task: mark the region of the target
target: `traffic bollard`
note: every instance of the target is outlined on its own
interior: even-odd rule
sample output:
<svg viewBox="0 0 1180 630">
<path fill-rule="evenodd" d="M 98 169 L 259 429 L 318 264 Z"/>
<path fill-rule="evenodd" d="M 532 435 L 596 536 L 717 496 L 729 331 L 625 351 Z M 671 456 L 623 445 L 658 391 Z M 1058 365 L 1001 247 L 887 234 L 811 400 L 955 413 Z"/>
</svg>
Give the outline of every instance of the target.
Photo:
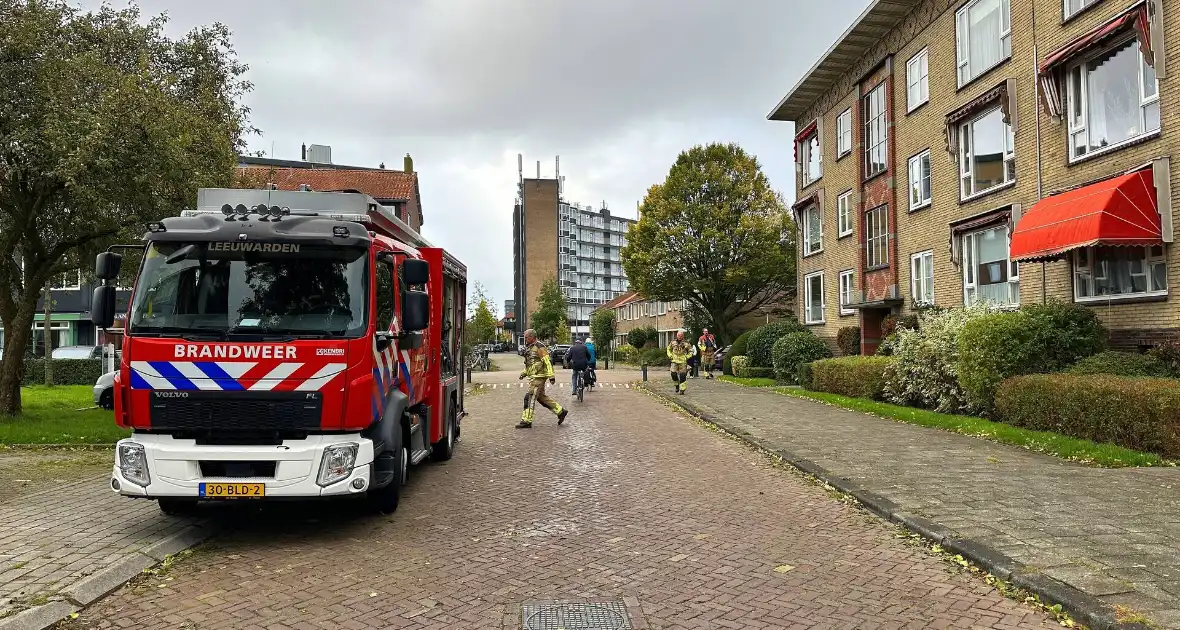
<svg viewBox="0 0 1180 630">
<path fill-rule="evenodd" d="M 468 367 L 466 371 L 466 380 L 469 384 L 472 380 L 472 368 Z"/>
<path fill-rule="evenodd" d="M 642 381 L 647 383 L 648 379 L 648 369 L 647 371 L 648 366 L 645 364 L 641 364 L 642 377 Z"/>
</svg>

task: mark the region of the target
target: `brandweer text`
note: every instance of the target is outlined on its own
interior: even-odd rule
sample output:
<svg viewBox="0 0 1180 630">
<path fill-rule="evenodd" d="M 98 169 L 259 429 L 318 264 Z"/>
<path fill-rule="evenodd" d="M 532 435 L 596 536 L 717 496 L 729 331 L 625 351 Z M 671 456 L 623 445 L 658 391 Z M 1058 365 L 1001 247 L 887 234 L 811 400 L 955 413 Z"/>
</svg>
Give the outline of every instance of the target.
<svg viewBox="0 0 1180 630">
<path fill-rule="evenodd" d="M 296 359 L 296 346 L 266 345 L 239 346 L 235 345 L 225 346 L 200 346 L 193 344 L 175 344 L 174 349 L 174 358 L 223 358 L 236 359 L 240 358 L 253 359 Z"/>
</svg>

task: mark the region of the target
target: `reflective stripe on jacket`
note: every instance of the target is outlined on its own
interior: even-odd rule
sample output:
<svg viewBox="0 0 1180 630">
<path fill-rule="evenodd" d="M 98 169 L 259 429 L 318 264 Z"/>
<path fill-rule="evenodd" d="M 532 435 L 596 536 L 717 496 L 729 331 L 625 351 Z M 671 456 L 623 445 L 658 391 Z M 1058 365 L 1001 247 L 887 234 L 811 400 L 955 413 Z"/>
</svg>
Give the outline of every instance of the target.
<svg viewBox="0 0 1180 630">
<path fill-rule="evenodd" d="M 695 354 L 695 348 L 686 342 L 682 341 L 674 341 L 667 347 L 667 354 L 672 363 L 677 364 L 687 363 L 688 359 Z"/>
<path fill-rule="evenodd" d="M 525 358 L 525 373 L 526 377 L 536 379 L 550 378 L 554 377 L 554 372 L 547 348 L 543 344 L 538 341 L 531 346 L 527 352 Z"/>
</svg>

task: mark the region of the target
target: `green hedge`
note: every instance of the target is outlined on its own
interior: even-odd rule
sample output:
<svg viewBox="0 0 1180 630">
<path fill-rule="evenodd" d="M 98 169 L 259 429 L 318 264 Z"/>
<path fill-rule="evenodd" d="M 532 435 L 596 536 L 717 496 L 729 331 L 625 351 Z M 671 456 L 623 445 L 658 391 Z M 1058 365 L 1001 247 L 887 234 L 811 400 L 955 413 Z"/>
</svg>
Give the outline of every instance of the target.
<svg viewBox="0 0 1180 630">
<path fill-rule="evenodd" d="M 742 378 L 775 378 L 774 368 L 750 367 L 746 367 L 736 373 L 733 375 Z"/>
<path fill-rule="evenodd" d="M 103 373 L 103 362 L 98 359 L 54 359 L 53 364 L 53 381 L 55 385 L 93 385 Z M 24 375 L 21 385 L 39 385 L 45 383 L 45 359 L 24 359 Z"/>
<path fill-rule="evenodd" d="M 799 375 L 799 365 L 810 362 L 831 357 L 832 353 L 827 344 L 809 331 L 790 333 L 778 339 L 772 347 L 772 357 L 776 379 L 783 382 L 796 383 Z"/>
<path fill-rule="evenodd" d="M 747 331 L 738 336 L 726 353 L 726 355 L 723 360 L 723 374 L 730 375 L 735 375 L 732 368 L 731 361 L 732 357 L 739 356 L 747 356 L 748 342 L 753 331 Z"/>
<path fill-rule="evenodd" d="M 804 331 L 804 327 L 792 318 L 788 317 L 764 325 L 752 331 L 748 343 L 748 349 L 746 353 L 750 358 L 752 365 L 757 367 L 770 368 L 774 366 L 773 359 L 773 346 L 781 338 L 789 334 Z"/>
<path fill-rule="evenodd" d="M 813 368 L 814 362 L 805 362 L 798 365 L 795 379 L 797 384 L 806 389 L 811 389 L 813 382 Z"/>
<path fill-rule="evenodd" d="M 995 406 L 998 419 L 1011 425 L 1062 434 L 1154 453 L 1170 458 L 1180 457 L 1180 381 L 1173 379 L 1122 377 L 1110 375 L 1041 374 L 1015 377 L 1004 381 L 996 391 Z"/>
<path fill-rule="evenodd" d="M 1083 359 L 1066 369 L 1066 373 L 1081 375 L 1105 374 L 1128 377 L 1167 377 L 1171 375 L 1168 367 L 1163 361 L 1151 355 L 1116 351 L 1105 351 Z"/>
<path fill-rule="evenodd" d="M 665 348 L 654 347 L 656 348 L 645 348 L 639 352 L 640 361 L 649 366 L 670 366 L 670 361 Z"/>
<path fill-rule="evenodd" d="M 849 356 L 816 361 L 810 364 L 811 382 L 807 389 L 846 396 L 876 400 L 884 400 L 884 389 L 886 381 L 886 370 L 895 360 L 889 357 L 873 356 Z"/>
<path fill-rule="evenodd" d="M 859 326 L 850 326 L 839 329 L 836 339 L 837 345 L 840 350 L 844 355 L 849 356 L 859 355 L 861 350 L 861 330 Z"/>
<path fill-rule="evenodd" d="M 725 358 L 727 361 L 731 361 L 731 366 L 734 373 L 745 369 L 749 367 L 749 357 L 742 355 L 730 357 Z"/>
</svg>

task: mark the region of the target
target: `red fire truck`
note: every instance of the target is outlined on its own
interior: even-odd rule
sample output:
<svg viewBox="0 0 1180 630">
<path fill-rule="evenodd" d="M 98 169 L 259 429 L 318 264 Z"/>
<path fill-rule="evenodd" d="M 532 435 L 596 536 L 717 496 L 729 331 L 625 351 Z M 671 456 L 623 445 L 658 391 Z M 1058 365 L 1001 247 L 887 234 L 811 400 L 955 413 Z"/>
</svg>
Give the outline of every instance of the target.
<svg viewBox="0 0 1180 630">
<path fill-rule="evenodd" d="M 142 249 L 143 254 L 123 329 L 123 353 L 114 384 L 115 421 L 134 433 L 118 443 L 111 488 L 124 496 L 156 499 L 165 514 L 187 513 L 200 501 L 239 498 L 365 497 L 380 512 L 395 511 L 410 467 L 429 459 L 450 460 L 463 416 L 463 368 L 459 351 L 465 317 L 466 268 L 456 258 L 430 243 L 369 196 L 356 193 L 201 188 L 196 209 L 149 225 L 141 245 L 116 246 L 97 256 L 92 319 L 98 328 L 111 328 L 115 315 L 115 286 L 122 260 L 119 249 Z"/>
</svg>

